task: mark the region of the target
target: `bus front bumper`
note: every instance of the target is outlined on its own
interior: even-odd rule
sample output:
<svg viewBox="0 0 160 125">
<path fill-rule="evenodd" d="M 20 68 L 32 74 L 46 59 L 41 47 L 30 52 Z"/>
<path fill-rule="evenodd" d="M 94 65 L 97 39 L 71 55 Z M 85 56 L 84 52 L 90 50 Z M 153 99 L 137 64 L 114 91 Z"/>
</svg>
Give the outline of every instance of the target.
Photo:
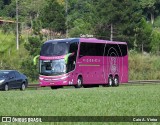
<svg viewBox="0 0 160 125">
<path fill-rule="evenodd" d="M 65 86 L 70 85 L 71 82 L 68 80 L 68 76 L 53 77 L 49 76 L 51 77 L 44 76 L 40 76 L 39 79 L 39 83 L 41 84 L 38 84 L 42 87 L 49 86 Z"/>
</svg>

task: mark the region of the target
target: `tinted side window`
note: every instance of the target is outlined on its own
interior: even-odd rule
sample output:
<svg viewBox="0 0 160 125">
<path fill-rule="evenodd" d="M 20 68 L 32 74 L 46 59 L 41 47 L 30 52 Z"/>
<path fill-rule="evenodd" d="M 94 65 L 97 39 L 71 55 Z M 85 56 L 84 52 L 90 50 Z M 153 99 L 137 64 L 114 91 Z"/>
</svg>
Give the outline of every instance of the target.
<svg viewBox="0 0 160 125">
<path fill-rule="evenodd" d="M 19 72 L 15 72 L 15 74 L 17 78 L 21 77 L 20 73 Z"/>
<path fill-rule="evenodd" d="M 69 53 L 73 53 L 73 52 L 77 55 L 78 46 L 78 42 L 74 42 L 70 44 Z"/>
<path fill-rule="evenodd" d="M 122 54 L 122 56 L 126 56 L 128 52 L 127 53 L 128 50 L 127 45 L 120 45 L 121 50 Z"/>
<path fill-rule="evenodd" d="M 105 56 L 126 56 L 127 54 L 127 45 L 121 44 L 107 44 L 105 50 Z"/>
<path fill-rule="evenodd" d="M 15 76 L 14 72 L 10 72 L 9 74 L 9 78 L 15 78 Z"/>
<path fill-rule="evenodd" d="M 80 56 L 103 56 L 105 44 L 101 43 L 81 43 L 80 46 Z"/>
</svg>

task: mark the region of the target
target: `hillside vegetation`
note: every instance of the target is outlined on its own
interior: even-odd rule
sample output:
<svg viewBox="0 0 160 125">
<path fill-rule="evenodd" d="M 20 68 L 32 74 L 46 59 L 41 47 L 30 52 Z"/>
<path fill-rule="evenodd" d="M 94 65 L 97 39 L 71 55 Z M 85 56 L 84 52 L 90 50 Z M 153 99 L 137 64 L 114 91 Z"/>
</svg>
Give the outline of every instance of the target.
<svg viewBox="0 0 160 125">
<path fill-rule="evenodd" d="M 1 56 L 0 61 L 0 69 L 14 69 L 21 70 L 21 64 L 23 60 L 27 57 L 28 53 L 24 47 L 24 42 L 20 43 L 20 49 L 21 50 L 17 51 L 16 46 L 16 39 L 15 34 L 11 33 L 3 33 L 0 29 L 0 58 Z"/>
<path fill-rule="evenodd" d="M 152 55 L 146 54 L 148 55 L 139 54 L 134 52 L 130 52 L 129 55 L 129 79 L 132 80 L 155 80 L 160 79 L 160 60 L 159 56 L 154 55 L 150 54 Z"/>
<path fill-rule="evenodd" d="M 111 0 L 103 0 L 99 1 L 95 0 L 49 0 L 17 0 L 17 4 L 15 0 L 0 0 L 0 26 L 0 69 L 16 69 L 21 71 L 27 75 L 31 81 L 36 81 L 38 77 L 38 63 L 35 67 L 33 64 L 33 58 L 37 55 L 39 55 L 40 47 L 45 40 L 59 38 L 74 37 L 78 37 L 82 34 L 87 34 L 92 35 L 97 38 L 102 39 L 117 41 L 123 41 L 127 42 L 130 52 L 129 55 L 129 76 L 130 80 L 147 79 L 159 79 L 159 69 L 160 63 L 159 59 L 160 47 L 160 0 L 149 0 L 149 2 L 145 0 Z M 19 37 L 20 49 L 16 51 L 16 22 L 17 16 L 18 14 Z M 147 55 L 141 54 L 142 53 L 147 53 Z M 133 52 L 130 50 L 135 50 Z"/>
</svg>

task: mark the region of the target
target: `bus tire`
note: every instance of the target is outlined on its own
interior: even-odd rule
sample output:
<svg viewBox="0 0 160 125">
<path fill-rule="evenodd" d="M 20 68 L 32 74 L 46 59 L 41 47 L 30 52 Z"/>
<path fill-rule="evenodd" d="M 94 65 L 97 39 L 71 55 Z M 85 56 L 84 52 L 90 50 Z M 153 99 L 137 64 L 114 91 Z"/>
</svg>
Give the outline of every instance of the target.
<svg viewBox="0 0 160 125">
<path fill-rule="evenodd" d="M 112 77 L 110 75 L 108 78 L 108 85 L 109 87 L 113 86 L 114 82 Z"/>
<path fill-rule="evenodd" d="M 87 85 L 83 85 L 83 88 L 89 88 L 91 86 Z"/>
<path fill-rule="evenodd" d="M 82 77 L 79 76 L 77 80 L 77 85 L 76 83 L 75 88 L 81 88 L 83 83 L 83 81 Z"/>
<path fill-rule="evenodd" d="M 57 89 L 59 88 L 56 86 L 51 86 L 51 88 L 52 90 Z"/>
<path fill-rule="evenodd" d="M 119 86 L 119 77 L 117 76 L 114 77 L 114 82 L 113 86 L 115 86 L 115 87 Z"/>
</svg>

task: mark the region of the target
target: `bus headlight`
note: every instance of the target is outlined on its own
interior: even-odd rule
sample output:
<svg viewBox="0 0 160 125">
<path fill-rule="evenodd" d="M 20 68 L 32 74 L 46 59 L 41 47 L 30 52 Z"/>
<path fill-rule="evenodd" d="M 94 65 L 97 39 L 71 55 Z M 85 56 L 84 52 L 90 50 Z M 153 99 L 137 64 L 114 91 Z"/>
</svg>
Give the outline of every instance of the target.
<svg viewBox="0 0 160 125">
<path fill-rule="evenodd" d="M 39 80 L 44 80 L 44 78 L 40 77 L 39 76 Z"/>
</svg>

